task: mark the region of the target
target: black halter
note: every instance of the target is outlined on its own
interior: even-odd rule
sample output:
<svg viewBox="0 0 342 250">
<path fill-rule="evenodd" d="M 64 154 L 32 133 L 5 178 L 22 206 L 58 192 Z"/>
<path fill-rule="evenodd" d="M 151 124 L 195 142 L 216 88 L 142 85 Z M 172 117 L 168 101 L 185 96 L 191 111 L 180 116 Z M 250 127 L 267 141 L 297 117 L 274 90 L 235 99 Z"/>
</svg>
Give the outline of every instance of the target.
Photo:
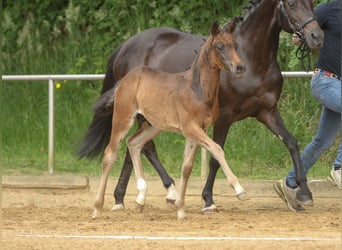
<svg viewBox="0 0 342 250">
<path fill-rule="evenodd" d="M 310 48 L 307 46 L 305 38 L 304 31 L 305 26 L 311 22 L 316 20 L 315 16 L 311 16 L 301 24 L 302 25 L 297 26 L 291 21 L 286 9 L 285 4 L 283 0 L 279 0 L 279 4 L 278 4 L 277 8 L 283 16 L 287 21 L 292 33 L 294 33 L 299 37 L 301 41 L 301 45 L 298 48 L 296 52 L 296 56 L 301 62 L 303 68 L 307 71 L 311 68 L 310 52 Z M 307 56 L 308 60 L 308 67 L 304 67 L 304 60 Z M 279 20 L 281 19 L 280 15 L 278 15 Z"/>
</svg>

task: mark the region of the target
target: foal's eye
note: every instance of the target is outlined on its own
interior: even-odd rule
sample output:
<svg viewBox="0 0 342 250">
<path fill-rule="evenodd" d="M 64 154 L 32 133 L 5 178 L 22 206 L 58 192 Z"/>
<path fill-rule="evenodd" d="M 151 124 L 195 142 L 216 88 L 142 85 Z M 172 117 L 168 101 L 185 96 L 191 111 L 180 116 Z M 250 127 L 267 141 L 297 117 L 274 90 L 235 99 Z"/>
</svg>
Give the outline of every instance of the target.
<svg viewBox="0 0 342 250">
<path fill-rule="evenodd" d="M 221 50 L 225 47 L 224 46 L 222 43 L 218 43 L 217 45 L 216 43 L 216 48 L 220 50 Z"/>
</svg>

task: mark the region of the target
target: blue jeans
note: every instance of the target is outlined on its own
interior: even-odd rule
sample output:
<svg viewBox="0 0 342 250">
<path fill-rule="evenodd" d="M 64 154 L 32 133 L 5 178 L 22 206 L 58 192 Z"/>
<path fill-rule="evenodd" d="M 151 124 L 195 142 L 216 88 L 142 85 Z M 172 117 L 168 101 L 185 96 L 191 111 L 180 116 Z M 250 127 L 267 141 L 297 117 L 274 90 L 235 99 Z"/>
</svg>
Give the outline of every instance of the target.
<svg viewBox="0 0 342 250">
<path fill-rule="evenodd" d="M 336 78 L 327 77 L 322 74 L 322 72 L 318 72 L 311 78 L 311 92 L 317 101 L 322 104 L 322 108 L 318 130 L 316 135 L 310 143 L 305 148 L 301 155 L 301 160 L 306 175 L 308 171 L 321 156 L 334 142 L 337 135 L 341 128 L 341 81 Z M 286 177 L 286 183 L 291 187 L 296 187 L 298 186 L 295 179 L 295 171 L 293 167 Z M 341 166 L 341 141 L 340 139 L 337 155 L 333 165 Z"/>
</svg>

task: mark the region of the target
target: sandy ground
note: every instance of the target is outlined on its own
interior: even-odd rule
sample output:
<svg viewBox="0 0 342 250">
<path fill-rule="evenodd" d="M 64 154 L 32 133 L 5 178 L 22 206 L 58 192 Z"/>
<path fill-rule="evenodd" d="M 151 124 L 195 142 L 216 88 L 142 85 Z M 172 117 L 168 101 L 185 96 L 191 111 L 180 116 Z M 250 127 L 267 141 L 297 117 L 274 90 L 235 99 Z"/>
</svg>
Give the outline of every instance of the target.
<svg viewBox="0 0 342 250">
<path fill-rule="evenodd" d="M 304 249 L 341 249 L 341 193 L 335 188 L 324 182 L 313 182 L 309 184 L 314 196 L 315 206 L 307 208 L 304 212 L 296 213 L 289 211 L 285 205 L 272 190 L 272 182 L 240 181 L 249 194 L 250 199 L 246 201 L 239 201 L 233 196 L 233 192 L 224 180 L 217 180 L 215 187 L 215 201 L 219 209 L 218 213 L 206 214 L 201 213 L 203 203 L 200 195 L 204 181 L 197 179 L 190 180 L 186 201 L 186 210 L 188 218 L 182 221 L 177 221 L 175 208 L 164 201 L 166 193 L 158 179 L 153 178 L 148 181 L 148 196 L 144 211 L 140 213 L 136 210 L 134 201 L 136 197 L 135 184 L 134 180 L 130 182 L 124 211 L 110 211 L 113 204 L 112 191 L 116 181 L 111 179 L 107 190 L 105 206 L 100 218 L 91 220 L 93 202 L 99 179 L 95 178 L 89 180 L 89 187 L 85 189 L 34 188 L 2 187 L 2 249 L 143 249 Z"/>
</svg>

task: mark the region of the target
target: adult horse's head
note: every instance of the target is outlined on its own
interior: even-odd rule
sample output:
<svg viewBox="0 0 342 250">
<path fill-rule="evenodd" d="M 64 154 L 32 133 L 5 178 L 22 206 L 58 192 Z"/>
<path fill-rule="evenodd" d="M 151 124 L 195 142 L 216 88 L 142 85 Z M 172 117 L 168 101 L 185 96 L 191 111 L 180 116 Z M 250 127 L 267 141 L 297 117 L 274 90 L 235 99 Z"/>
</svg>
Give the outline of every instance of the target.
<svg viewBox="0 0 342 250">
<path fill-rule="evenodd" d="M 216 21 L 212 24 L 211 31 L 211 37 L 208 39 L 212 39 L 211 46 L 211 52 L 214 53 L 213 57 L 217 66 L 221 69 L 227 71 L 231 71 L 236 77 L 240 78 L 245 71 L 245 67 L 242 61 L 237 53 L 237 44 L 234 38 L 233 33 L 235 29 L 237 23 L 237 19 L 235 19 L 228 23 L 221 29 L 220 28 Z"/>
<path fill-rule="evenodd" d="M 311 49 L 316 49 L 320 48 L 323 44 L 324 34 L 314 16 L 313 8 L 315 0 L 279 0 L 278 7 L 278 18 L 280 22 L 281 27 L 286 31 L 292 33 L 296 33 L 307 45 Z"/>
</svg>

